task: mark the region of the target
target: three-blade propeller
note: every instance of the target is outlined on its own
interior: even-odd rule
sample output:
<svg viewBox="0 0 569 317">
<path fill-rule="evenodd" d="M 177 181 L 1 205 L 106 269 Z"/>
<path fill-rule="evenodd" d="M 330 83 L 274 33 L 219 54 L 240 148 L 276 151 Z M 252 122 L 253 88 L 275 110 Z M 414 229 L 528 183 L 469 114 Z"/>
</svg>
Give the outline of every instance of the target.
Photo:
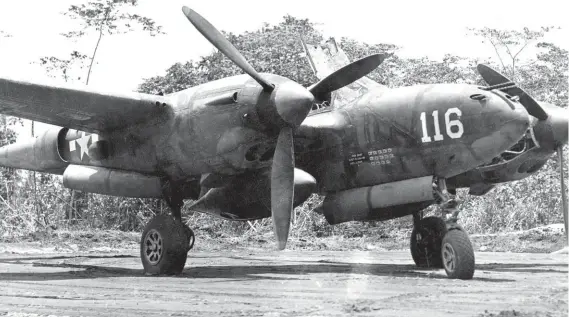
<svg viewBox="0 0 569 317">
<path fill-rule="evenodd" d="M 537 123 L 533 126 L 533 130 L 535 137 L 538 142 L 540 147 L 549 150 L 556 150 L 559 158 L 560 168 L 562 199 L 562 204 L 564 219 L 565 232 L 568 237 L 568 225 L 569 219 L 566 193 L 566 189 L 563 172 L 564 161 L 562 149 L 564 144 L 567 143 L 569 126 L 569 115 L 566 109 L 561 108 L 551 104 L 543 103 L 538 102 L 512 81 L 487 65 L 479 64 L 476 68 L 485 81 L 491 86 L 485 89 L 498 89 L 510 95 L 519 97 L 519 101 L 526 109 L 528 113 L 538 119 Z"/>
<path fill-rule="evenodd" d="M 313 85 L 308 89 L 291 80 L 287 82 L 276 85 L 270 82 L 255 70 L 235 47 L 212 25 L 196 12 L 185 6 L 181 10 L 198 31 L 214 46 L 263 87 L 263 92 L 272 96 L 266 100 L 275 100 L 272 105 L 280 118 L 279 124 L 272 122 L 264 122 L 269 125 L 273 124 L 280 128 L 271 171 L 271 209 L 274 228 L 279 250 L 284 249 L 287 242 L 293 205 L 294 193 L 294 160 L 293 129 L 299 127 L 308 114 L 315 100 L 333 91 L 341 88 L 368 74 L 381 64 L 387 55 L 376 54 L 363 58 L 340 69 Z"/>
</svg>

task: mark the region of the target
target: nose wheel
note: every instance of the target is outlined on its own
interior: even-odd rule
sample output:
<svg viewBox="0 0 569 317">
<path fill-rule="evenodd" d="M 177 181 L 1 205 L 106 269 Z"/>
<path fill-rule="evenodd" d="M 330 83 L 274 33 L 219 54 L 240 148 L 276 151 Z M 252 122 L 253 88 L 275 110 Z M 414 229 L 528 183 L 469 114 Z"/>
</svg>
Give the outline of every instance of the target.
<svg viewBox="0 0 569 317">
<path fill-rule="evenodd" d="M 442 217 L 430 217 L 422 218 L 422 213 L 414 213 L 414 228 L 411 237 L 410 249 L 414 261 L 418 267 L 444 268 L 446 273 L 449 278 L 458 279 L 472 279 L 475 269 L 475 258 L 473 248 L 467 233 L 464 230 L 457 222 L 459 213 L 458 203 L 451 194 L 448 193 L 444 179 L 435 179 L 433 186 L 435 196 L 437 200 L 437 204 L 442 212 Z"/>
</svg>

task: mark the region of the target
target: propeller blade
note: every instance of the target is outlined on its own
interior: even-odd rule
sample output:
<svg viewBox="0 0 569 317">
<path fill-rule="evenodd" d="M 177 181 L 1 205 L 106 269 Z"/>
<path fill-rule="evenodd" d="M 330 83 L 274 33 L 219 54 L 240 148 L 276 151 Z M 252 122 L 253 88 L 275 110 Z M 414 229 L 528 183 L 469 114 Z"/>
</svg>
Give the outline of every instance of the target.
<svg viewBox="0 0 569 317">
<path fill-rule="evenodd" d="M 309 88 L 310 91 L 315 97 L 322 96 L 348 85 L 365 76 L 379 66 L 389 55 L 385 54 L 373 54 L 351 63 L 335 71 Z"/>
<path fill-rule="evenodd" d="M 513 82 L 511 80 L 504 76 L 500 73 L 492 68 L 484 64 L 478 64 L 477 69 L 480 74 L 486 82 L 488 85 L 492 86 L 504 83 L 511 82 Z"/>
<path fill-rule="evenodd" d="M 541 120 L 547 120 L 548 116 L 547 112 L 543 109 L 537 101 L 522 89 L 518 86 L 506 89 L 505 92 L 511 95 L 520 97 L 520 103 L 525 107 L 529 114 Z"/>
<path fill-rule="evenodd" d="M 232 61 L 246 73 L 258 82 L 262 86 L 265 91 L 270 92 L 274 89 L 274 85 L 265 80 L 247 61 L 243 56 L 219 31 L 203 17 L 196 12 L 185 6 L 181 9 L 188 19 L 204 37 Z"/>
<path fill-rule="evenodd" d="M 536 101 L 528 94 L 522 89 L 516 85 L 509 79 L 495 70 L 488 66 L 483 64 L 478 64 L 477 69 L 480 74 L 487 83 L 492 86 L 508 83 L 512 83 L 512 87 L 501 89 L 505 92 L 513 96 L 518 96 L 520 99 L 520 103 L 525 107 L 529 114 L 541 120 L 546 120 L 548 116 L 547 112 L 543 109 L 537 101 Z"/>
<path fill-rule="evenodd" d="M 563 151 L 562 146 L 558 146 L 557 150 L 560 164 L 560 171 L 562 204 L 563 209 L 564 221 L 565 231 L 566 237 L 569 237 L 568 230 L 568 206 L 566 194 L 566 190 L 564 178 L 563 168 L 565 163 L 564 164 Z"/>
<path fill-rule="evenodd" d="M 294 190 L 294 159 L 293 136 L 292 128 L 286 127 L 280 130 L 280 133 L 278 137 L 276 149 L 274 154 L 271 175 L 271 208 L 273 224 L 279 250 L 283 250 L 286 246 L 290 225 L 291 216 L 293 208 Z"/>
</svg>

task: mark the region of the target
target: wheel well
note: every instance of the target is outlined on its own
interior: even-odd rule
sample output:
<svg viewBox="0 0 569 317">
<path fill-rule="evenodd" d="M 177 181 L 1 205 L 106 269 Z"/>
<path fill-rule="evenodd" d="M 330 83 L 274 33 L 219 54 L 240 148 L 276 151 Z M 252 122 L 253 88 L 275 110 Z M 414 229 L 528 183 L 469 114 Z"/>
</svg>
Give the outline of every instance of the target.
<svg viewBox="0 0 569 317">
<path fill-rule="evenodd" d="M 466 232 L 460 224 L 456 223 L 447 223 L 447 229 L 449 232 L 453 230 L 459 230 L 465 232 Z"/>
</svg>

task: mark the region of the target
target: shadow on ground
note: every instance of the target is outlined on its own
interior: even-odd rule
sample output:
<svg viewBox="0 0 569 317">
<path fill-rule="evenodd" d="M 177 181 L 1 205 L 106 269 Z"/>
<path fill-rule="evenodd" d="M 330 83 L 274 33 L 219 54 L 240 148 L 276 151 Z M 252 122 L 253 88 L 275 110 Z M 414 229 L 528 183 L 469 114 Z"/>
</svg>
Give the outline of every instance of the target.
<svg viewBox="0 0 569 317">
<path fill-rule="evenodd" d="M 187 266 L 183 273 L 174 277 L 193 279 L 197 278 L 220 279 L 249 280 L 290 280 L 310 278 L 306 275 L 323 273 L 344 275 L 357 274 L 392 277 L 435 279 L 447 279 L 446 275 L 442 269 L 421 269 L 409 264 L 366 264 L 325 261 L 305 261 L 304 262 L 290 261 L 295 264 L 235 265 L 205 266 Z M 104 263 L 93 265 L 66 263 L 66 261 L 83 258 L 109 260 L 123 258 L 138 258 L 131 255 L 107 255 L 99 256 L 88 255 L 84 256 L 30 257 L 4 259 L 0 259 L 1 264 L 17 264 L 34 267 L 64 269 L 71 269 L 67 271 L 58 270 L 54 272 L 26 272 L 0 273 L 0 281 L 18 281 L 22 280 L 33 281 L 101 278 L 114 277 L 131 277 L 152 278 L 154 277 L 144 275 L 142 269 L 133 269 L 113 266 L 117 263 Z M 480 264 L 476 266 L 477 271 L 487 271 L 521 273 L 554 273 L 567 274 L 567 264 L 532 264 L 516 263 L 506 264 L 492 263 L 490 264 Z M 512 282 L 516 280 L 487 277 L 482 277 L 476 273 L 472 281 L 495 282 Z M 239 259 L 256 260 L 253 258 L 243 258 Z"/>
</svg>

